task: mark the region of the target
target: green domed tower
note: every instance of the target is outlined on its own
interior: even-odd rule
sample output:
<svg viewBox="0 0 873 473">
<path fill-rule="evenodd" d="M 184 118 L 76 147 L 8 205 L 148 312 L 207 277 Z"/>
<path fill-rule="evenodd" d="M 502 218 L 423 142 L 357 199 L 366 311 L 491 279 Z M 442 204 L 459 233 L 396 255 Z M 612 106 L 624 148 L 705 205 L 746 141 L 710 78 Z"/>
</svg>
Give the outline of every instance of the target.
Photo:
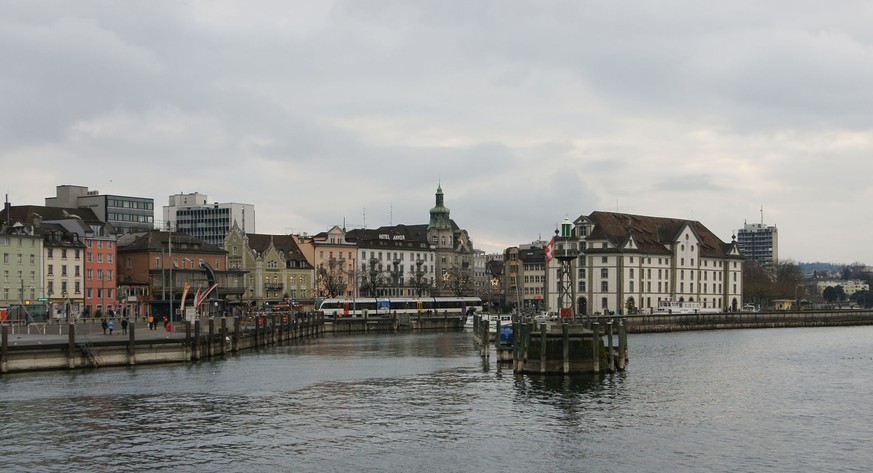
<svg viewBox="0 0 873 473">
<path fill-rule="evenodd" d="M 444 196 L 440 185 L 438 187 L 436 194 L 436 205 L 430 211 L 430 221 L 428 226 L 428 230 L 452 230 L 452 225 L 450 219 L 450 210 L 444 206 Z"/>
</svg>

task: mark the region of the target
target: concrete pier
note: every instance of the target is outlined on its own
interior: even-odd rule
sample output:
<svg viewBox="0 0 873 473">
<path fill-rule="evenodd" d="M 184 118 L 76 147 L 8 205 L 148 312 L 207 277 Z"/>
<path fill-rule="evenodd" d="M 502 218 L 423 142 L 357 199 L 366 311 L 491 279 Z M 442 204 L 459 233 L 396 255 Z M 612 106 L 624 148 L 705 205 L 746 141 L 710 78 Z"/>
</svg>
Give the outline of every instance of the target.
<svg viewBox="0 0 873 473">
<path fill-rule="evenodd" d="M 279 336 L 280 330 L 278 322 L 264 324 L 265 317 L 246 319 L 232 318 L 232 331 L 228 326 L 228 319 L 220 319 L 221 335 L 215 336 L 215 319 L 196 320 L 193 324 L 183 322 L 170 331 L 162 330 L 149 330 L 144 322 L 129 324 L 128 334 L 104 335 L 95 324 L 71 324 L 37 328 L 6 323 L 0 326 L 0 374 L 31 371 L 94 368 L 106 366 L 131 366 L 141 364 L 186 362 L 226 355 L 228 346 L 233 353 L 271 343 L 275 344 L 294 339 L 318 337 L 325 333 L 323 319 L 312 314 L 289 314 L 283 318 L 290 327 L 297 327 L 293 338 L 291 329 L 280 332 L 289 336 Z M 202 333 L 204 324 L 208 326 L 208 333 Z"/>
</svg>

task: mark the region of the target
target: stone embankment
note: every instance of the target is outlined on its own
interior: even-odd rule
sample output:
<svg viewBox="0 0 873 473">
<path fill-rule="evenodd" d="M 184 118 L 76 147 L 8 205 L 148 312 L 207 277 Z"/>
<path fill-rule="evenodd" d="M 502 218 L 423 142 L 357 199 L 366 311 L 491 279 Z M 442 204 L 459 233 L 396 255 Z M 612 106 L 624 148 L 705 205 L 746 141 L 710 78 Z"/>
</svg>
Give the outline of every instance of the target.
<svg viewBox="0 0 873 473">
<path fill-rule="evenodd" d="M 782 311 L 760 312 L 733 312 L 713 314 L 634 315 L 622 317 L 629 333 L 649 333 L 700 330 L 743 329 L 771 328 L 812 327 L 873 325 L 873 310 L 830 310 L 828 311 L 802 311 L 792 312 Z"/>
</svg>

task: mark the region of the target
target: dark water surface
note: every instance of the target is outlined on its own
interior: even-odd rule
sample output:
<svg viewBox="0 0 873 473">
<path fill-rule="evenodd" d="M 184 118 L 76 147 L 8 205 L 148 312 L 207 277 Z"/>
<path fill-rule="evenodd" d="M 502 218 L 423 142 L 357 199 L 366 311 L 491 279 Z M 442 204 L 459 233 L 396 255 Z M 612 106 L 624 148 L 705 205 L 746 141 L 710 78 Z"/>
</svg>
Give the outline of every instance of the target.
<svg viewBox="0 0 873 473">
<path fill-rule="evenodd" d="M 519 376 L 479 357 L 468 333 L 328 336 L 319 340 L 250 352 L 220 361 L 193 364 L 12 375 L 0 378 L 0 471 L 104 471 L 109 472 L 176 471 L 257 472 L 288 471 L 350 472 L 363 471 L 596 471 L 600 472 L 651 471 L 869 471 L 873 466 L 873 412 L 873 327 L 719 331 L 629 336 L 630 363 L 626 372 L 612 375 L 565 377 Z"/>
</svg>

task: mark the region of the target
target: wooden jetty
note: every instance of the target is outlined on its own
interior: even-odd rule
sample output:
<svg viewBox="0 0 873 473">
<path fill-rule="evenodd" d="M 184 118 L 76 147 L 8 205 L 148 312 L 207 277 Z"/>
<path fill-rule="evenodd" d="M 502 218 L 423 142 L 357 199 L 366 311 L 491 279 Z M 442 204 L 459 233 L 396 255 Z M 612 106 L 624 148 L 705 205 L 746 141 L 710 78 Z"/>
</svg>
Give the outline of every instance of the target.
<svg viewBox="0 0 873 473">
<path fill-rule="evenodd" d="M 574 374 L 624 371 L 628 358 L 626 327 L 619 317 L 587 324 L 569 323 L 564 320 L 541 321 L 513 318 L 510 342 L 501 327 L 497 327 L 494 343 L 497 361 L 512 362 L 513 372 L 532 374 Z M 480 348 L 480 355 L 489 358 L 491 341 L 488 318 L 477 316 L 474 323 L 474 337 Z"/>
<path fill-rule="evenodd" d="M 105 335 L 88 333 L 88 329 L 93 329 L 93 324 L 61 324 L 41 327 L 37 333 L 25 332 L 35 327 L 4 324 L 0 328 L 0 373 L 88 368 L 196 361 L 294 340 L 317 337 L 324 333 L 323 319 L 312 314 L 270 314 L 246 318 L 199 318 L 192 323 L 184 322 L 167 330 L 163 327 L 153 331 L 147 329 L 145 324 L 130 323 L 127 335 Z"/>
</svg>

